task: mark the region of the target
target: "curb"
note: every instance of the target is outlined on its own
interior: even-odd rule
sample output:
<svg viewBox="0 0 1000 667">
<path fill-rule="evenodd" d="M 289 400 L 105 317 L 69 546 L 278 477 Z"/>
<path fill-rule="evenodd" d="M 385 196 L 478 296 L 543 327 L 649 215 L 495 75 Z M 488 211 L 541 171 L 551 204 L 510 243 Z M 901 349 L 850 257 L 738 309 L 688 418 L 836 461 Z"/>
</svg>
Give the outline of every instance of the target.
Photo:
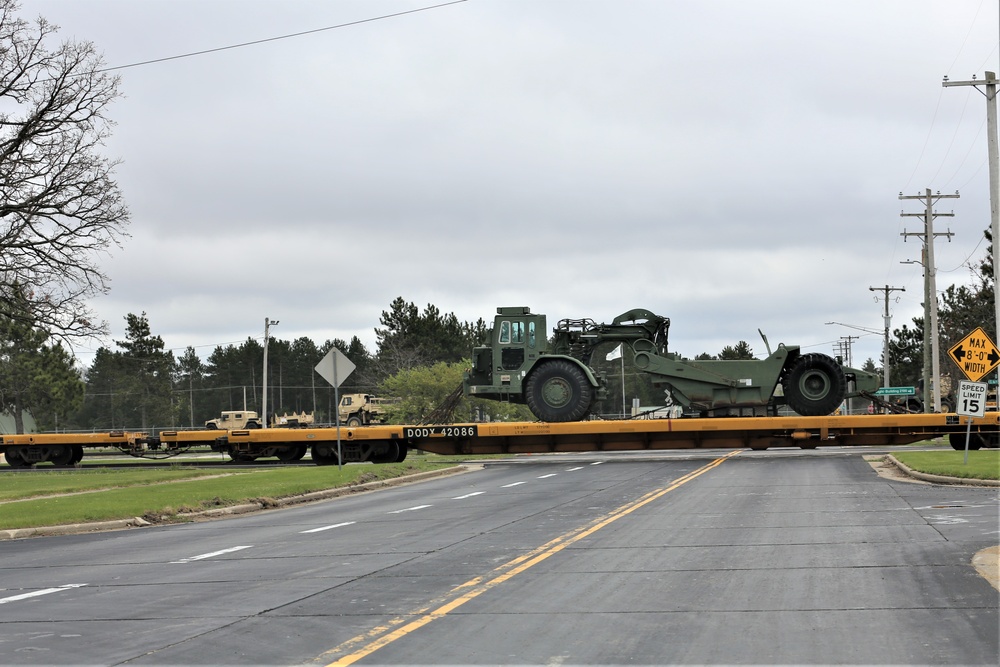
<svg viewBox="0 0 1000 667">
<path fill-rule="evenodd" d="M 1000 487 L 1000 480 L 991 480 L 962 478 L 924 473 L 911 469 L 897 459 L 891 454 L 887 454 L 885 458 L 904 473 L 912 477 L 923 481 L 941 484 L 993 487 Z"/>
<path fill-rule="evenodd" d="M 453 467 L 383 480 L 319 491 L 301 495 L 211 509 L 199 512 L 172 515 L 168 518 L 168 522 L 176 518 L 188 521 L 208 520 L 271 509 L 276 509 L 396 486 L 419 482 L 442 476 L 466 472 L 476 467 L 459 465 Z M 156 524 L 140 517 L 99 522 L 70 524 L 42 527 L 0 530 L 0 540 L 75 534 L 93 532 L 101 532 L 165 524 Z"/>
<path fill-rule="evenodd" d="M 134 527 L 154 525 L 140 517 L 127 519 L 99 522 L 30 528 L 0 530 L 0 540 L 47 536 L 63 535 L 87 532 L 96 532 L 118 530 Z"/>
<path fill-rule="evenodd" d="M 1000 592 L 1000 546 L 996 546 L 981 550 L 973 558 L 972 563 L 981 576 L 982 576 L 996 589 Z"/>
</svg>

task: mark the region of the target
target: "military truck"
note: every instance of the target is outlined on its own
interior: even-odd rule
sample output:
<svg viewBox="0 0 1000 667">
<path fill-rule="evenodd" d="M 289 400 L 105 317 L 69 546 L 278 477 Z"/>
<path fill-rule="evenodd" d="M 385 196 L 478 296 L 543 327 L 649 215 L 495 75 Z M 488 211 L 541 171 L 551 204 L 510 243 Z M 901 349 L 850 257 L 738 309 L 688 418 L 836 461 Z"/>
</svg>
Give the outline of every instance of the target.
<svg viewBox="0 0 1000 667">
<path fill-rule="evenodd" d="M 211 430 L 237 430 L 263 428 L 263 421 L 255 411 L 245 411 L 223 411 L 220 417 L 205 421 L 205 428 Z M 272 414 L 272 422 L 271 426 L 279 428 L 288 428 L 307 427 L 314 423 L 313 413 L 283 414 L 280 418 Z"/>
<path fill-rule="evenodd" d="M 302 428 L 314 425 L 314 417 L 313 413 L 308 413 L 304 412 L 290 414 L 284 413 L 280 416 L 272 416 L 272 427 L 283 428 Z"/>
<path fill-rule="evenodd" d="M 653 385 L 667 392 L 665 404 L 678 404 L 691 416 L 775 416 L 782 405 L 803 416 L 828 415 L 838 410 L 845 398 L 876 390 L 880 382 L 876 375 L 857 369 L 843 367 L 838 360 L 820 353 L 803 353 L 798 346 L 780 344 L 772 353 L 766 338 L 767 359 L 737 360 L 689 360 L 667 350 L 670 320 L 644 309 L 633 309 L 618 316 L 609 324 L 599 324 L 590 319 L 562 319 L 553 330 L 551 341 L 546 338 L 546 315 L 531 313 L 528 307 L 498 307 L 490 345 L 473 348 L 472 367 L 464 374 L 463 385 L 465 395 L 525 404 L 540 421 L 559 422 L 582 420 L 592 414 L 598 402 L 608 398 L 607 379 L 591 365 L 591 357 L 601 344 L 618 344 L 635 369 L 645 374 Z"/>
<path fill-rule="evenodd" d="M 211 430 L 238 430 L 256 428 L 262 428 L 262 421 L 255 411 L 244 411 L 223 411 L 220 417 L 209 420 L 205 422 L 205 428 Z"/>
<path fill-rule="evenodd" d="M 382 398 L 369 394 L 357 393 L 344 394 L 341 398 L 338 410 L 340 421 L 350 427 L 364 426 L 372 424 L 382 424 L 387 422 L 386 406 L 396 403 L 400 399 L 390 398 Z"/>
</svg>

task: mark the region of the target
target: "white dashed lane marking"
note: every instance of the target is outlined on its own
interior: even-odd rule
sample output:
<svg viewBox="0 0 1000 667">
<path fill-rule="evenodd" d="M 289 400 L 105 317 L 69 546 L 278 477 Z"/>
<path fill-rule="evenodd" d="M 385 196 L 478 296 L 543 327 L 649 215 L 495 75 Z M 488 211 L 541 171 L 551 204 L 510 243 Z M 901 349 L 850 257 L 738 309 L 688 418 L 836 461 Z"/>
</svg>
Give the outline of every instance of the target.
<svg viewBox="0 0 1000 667">
<path fill-rule="evenodd" d="M 207 559 L 226 554 L 231 553 L 250 548 L 252 548 L 252 545 L 247 545 L 245 546 L 238 546 L 229 548 L 196 556 L 171 562 L 173 564 L 182 564 Z"/>
<path fill-rule="evenodd" d="M 0 604 L 4 604 L 17 601 L 38 597 L 50 594 L 87 586 L 87 584 L 68 584 L 60 587 L 44 589 L 12 596 L 4 598 L 0 598 Z"/>
<path fill-rule="evenodd" d="M 352 525 L 357 523 L 353 521 L 349 521 L 345 522 L 302 531 L 300 531 L 301 534 L 316 533 L 336 528 Z"/>
<path fill-rule="evenodd" d="M 412 507 L 406 508 L 399 510 L 388 512 L 388 514 L 395 514 L 407 512 L 414 511 L 427 508 L 432 507 L 432 505 L 419 505 Z"/>
</svg>

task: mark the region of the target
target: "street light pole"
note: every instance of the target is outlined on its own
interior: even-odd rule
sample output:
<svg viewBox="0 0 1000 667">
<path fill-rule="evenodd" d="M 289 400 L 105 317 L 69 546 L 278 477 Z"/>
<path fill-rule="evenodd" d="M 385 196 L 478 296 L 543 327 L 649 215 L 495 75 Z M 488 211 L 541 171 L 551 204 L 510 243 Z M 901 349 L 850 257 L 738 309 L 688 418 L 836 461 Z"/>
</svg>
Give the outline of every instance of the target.
<svg viewBox="0 0 1000 667">
<path fill-rule="evenodd" d="M 263 349 L 263 374 L 262 409 L 263 413 L 262 415 L 263 423 L 265 428 L 270 426 L 270 421 L 268 417 L 267 395 L 268 355 L 269 331 L 270 326 L 275 326 L 279 324 L 279 320 L 271 321 L 265 316 L 264 342 Z"/>
</svg>

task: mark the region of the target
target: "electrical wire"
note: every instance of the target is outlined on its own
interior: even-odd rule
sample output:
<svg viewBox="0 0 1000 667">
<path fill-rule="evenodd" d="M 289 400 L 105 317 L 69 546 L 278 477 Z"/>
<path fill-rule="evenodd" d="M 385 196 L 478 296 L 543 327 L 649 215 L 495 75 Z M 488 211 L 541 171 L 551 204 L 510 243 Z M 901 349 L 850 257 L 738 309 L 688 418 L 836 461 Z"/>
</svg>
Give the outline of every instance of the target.
<svg viewBox="0 0 1000 667">
<path fill-rule="evenodd" d="M 973 91 L 971 89 L 967 91 L 967 95 L 958 119 L 955 124 L 955 128 L 952 136 L 944 155 L 941 159 L 939 166 L 934 174 L 929 180 L 930 183 L 936 182 L 939 175 L 944 167 L 947 160 L 954 146 L 964 118 Z M 966 154 L 966 158 L 976 143 L 972 142 Z M 962 164 L 965 163 L 963 158 Z M 958 170 L 956 168 L 956 175 Z"/>
<path fill-rule="evenodd" d="M 452 1 L 430 6 L 348 22 L 336 25 L 267 38 L 231 45 L 149 60 L 97 70 L 99 72 L 108 72 L 185 58 L 197 56 L 256 45 L 313 34 L 320 32 L 372 22 L 430 10 L 466 2 L 468 0 L 452 0 Z"/>
<path fill-rule="evenodd" d="M 951 183 L 958 175 L 972 151 L 979 143 L 979 139 L 986 124 L 986 118 L 984 117 L 974 138 L 970 143 L 968 150 L 962 160 L 956 168 L 955 171 L 945 184 L 943 189 L 947 189 Z M 970 178 L 965 184 L 968 184 L 972 179 Z M 957 190 L 965 189 L 963 183 L 963 188 L 957 188 Z M 977 169 L 973 176 L 978 173 L 979 169 Z M 958 130 L 956 126 L 956 135 Z"/>
<path fill-rule="evenodd" d="M 947 71 L 951 72 L 958 61 L 966 45 L 971 34 L 976 26 L 976 22 L 984 4 L 985 0 L 981 0 L 974 16 L 970 23 L 970 27 L 953 61 Z"/>
<path fill-rule="evenodd" d="M 985 234 L 981 236 L 979 241 L 976 246 L 972 251 L 959 265 L 952 269 L 946 270 L 938 269 L 936 273 L 950 273 L 956 271 L 961 268 L 971 267 L 970 263 L 973 256 L 979 249 L 985 239 Z"/>
</svg>

